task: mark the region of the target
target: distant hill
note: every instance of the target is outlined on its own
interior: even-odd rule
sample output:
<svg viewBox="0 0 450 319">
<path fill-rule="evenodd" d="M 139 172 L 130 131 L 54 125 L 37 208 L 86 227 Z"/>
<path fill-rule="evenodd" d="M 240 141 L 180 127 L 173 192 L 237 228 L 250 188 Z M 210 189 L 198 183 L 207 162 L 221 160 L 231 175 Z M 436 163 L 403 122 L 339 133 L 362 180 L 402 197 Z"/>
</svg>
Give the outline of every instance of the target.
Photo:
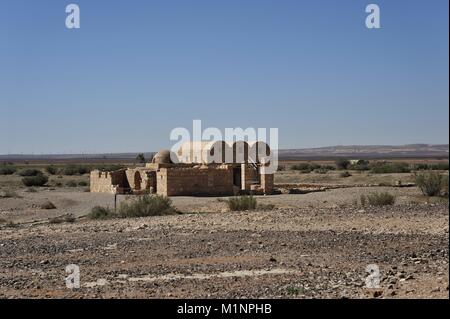
<svg viewBox="0 0 450 319">
<path fill-rule="evenodd" d="M 315 148 L 299 149 L 284 149 L 279 151 L 279 159 L 284 160 L 311 159 L 327 159 L 341 157 L 356 159 L 361 158 L 449 158 L 449 144 L 410 144 L 400 146 L 378 145 L 364 146 L 360 145 L 342 146 L 335 146 Z M 51 161 L 59 162 L 72 161 L 90 161 L 107 162 L 120 161 L 127 162 L 134 161 L 138 153 L 119 153 L 97 154 L 44 154 L 40 155 L 22 154 L 18 154 L 0 155 L 0 162 L 11 161 L 34 161 L 38 162 Z M 146 159 L 152 158 L 154 152 L 143 153 Z"/>
<path fill-rule="evenodd" d="M 314 158 L 334 158 L 338 157 L 357 158 L 435 158 L 433 157 L 442 158 L 448 158 L 449 154 L 449 144 L 411 144 L 399 146 L 379 145 L 363 146 L 359 145 L 343 146 L 334 146 L 317 148 L 301 149 L 287 149 L 278 151 L 280 159 L 291 159 Z"/>
</svg>

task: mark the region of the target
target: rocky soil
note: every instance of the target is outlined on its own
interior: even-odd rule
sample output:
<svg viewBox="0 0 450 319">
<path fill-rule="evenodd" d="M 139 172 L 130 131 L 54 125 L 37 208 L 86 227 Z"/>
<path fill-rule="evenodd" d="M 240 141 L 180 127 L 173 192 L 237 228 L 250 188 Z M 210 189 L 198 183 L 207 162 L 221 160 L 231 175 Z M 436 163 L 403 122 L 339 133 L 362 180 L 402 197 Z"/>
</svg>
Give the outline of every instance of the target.
<svg viewBox="0 0 450 319">
<path fill-rule="evenodd" d="M 449 230 L 448 204 L 413 204 L 400 202 L 397 206 L 374 208 L 342 207 L 325 203 L 318 207 L 288 205 L 271 211 L 201 213 L 130 219 L 95 221 L 80 219 L 73 223 L 52 224 L 48 223 L 11 225 L 0 225 L 0 298 L 226 298 L 448 298 L 449 268 Z M 70 264 L 79 265 L 81 289 L 68 289 L 65 282 L 65 267 Z M 365 288 L 366 268 L 370 264 L 377 264 L 381 273 L 380 289 Z"/>
</svg>

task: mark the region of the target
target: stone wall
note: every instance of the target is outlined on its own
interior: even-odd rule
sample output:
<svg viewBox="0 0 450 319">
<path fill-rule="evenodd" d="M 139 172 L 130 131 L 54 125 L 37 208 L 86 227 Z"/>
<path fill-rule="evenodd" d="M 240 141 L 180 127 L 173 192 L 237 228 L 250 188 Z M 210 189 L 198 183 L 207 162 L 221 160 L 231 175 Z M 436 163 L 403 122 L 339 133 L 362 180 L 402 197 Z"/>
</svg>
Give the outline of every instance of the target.
<svg viewBox="0 0 450 319">
<path fill-rule="evenodd" d="M 90 191 L 100 193 L 109 193 L 114 194 L 119 193 L 123 193 L 125 188 L 129 188 L 129 186 L 125 171 L 126 170 L 120 170 L 112 172 L 102 172 L 98 170 L 93 170 L 90 174 Z"/>
<path fill-rule="evenodd" d="M 261 175 L 260 174 L 261 183 L 261 187 L 264 193 L 265 194 L 269 195 L 273 193 L 274 187 L 274 174 L 264 174 L 264 169 Z"/>
<path fill-rule="evenodd" d="M 156 173 L 157 185 L 157 194 L 165 196 L 175 196 L 179 195 L 194 196 L 208 196 L 233 195 L 233 171 L 232 166 L 224 165 L 220 166 L 206 166 L 187 168 L 162 168 Z"/>
<path fill-rule="evenodd" d="M 259 168 L 249 164 L 241 164 L 241 189 L 243 190 L 247 190 L 247 191 L 251 189 L 251 185 L 255 184 L 259 184 L 259 174 L 258 170 Z"/>
</svg>

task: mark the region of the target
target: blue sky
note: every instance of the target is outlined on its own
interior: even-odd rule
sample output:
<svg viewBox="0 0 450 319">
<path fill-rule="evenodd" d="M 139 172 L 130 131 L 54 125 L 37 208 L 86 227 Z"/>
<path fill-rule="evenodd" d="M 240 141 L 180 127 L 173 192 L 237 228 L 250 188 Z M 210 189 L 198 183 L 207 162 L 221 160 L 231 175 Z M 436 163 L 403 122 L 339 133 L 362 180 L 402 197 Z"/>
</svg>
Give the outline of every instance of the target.
<svg viewBox="0 0 450 319">
<path fill-rule="evenodd" d="M 201 119 L 204 127 L 279 127 L 279 143 L 282 148 L 317 147 L 331 145 L 431 143 L 448 143 L 449 125 L 448 0 L 419 1 L 301 0 L 208 0 L 177 1 L 103 0 L 39 0 L 0 0 L 0 153 L 61 153 L 151 151 L 170 146 L 169 133 L 175 127 L 192 128 L 192 119 Z M 71 31 L 65 27 L 65 6 L 71 2 L 79 5 L 81 10 L 81 29 Z M 381 10 L 381 29 L 367 29 L 365 8 L 368 3 L 377 3 Z"/>
</svg>

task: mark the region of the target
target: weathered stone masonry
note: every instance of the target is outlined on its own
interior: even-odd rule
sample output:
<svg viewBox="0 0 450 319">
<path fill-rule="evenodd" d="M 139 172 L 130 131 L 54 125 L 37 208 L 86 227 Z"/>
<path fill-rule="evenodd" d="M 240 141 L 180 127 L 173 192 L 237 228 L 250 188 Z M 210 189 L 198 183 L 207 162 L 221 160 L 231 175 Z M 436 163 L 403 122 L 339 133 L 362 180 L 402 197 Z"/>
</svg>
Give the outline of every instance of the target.
<svg viewBox="0 0 450 319">
<path fill-rule="evenodd" d="M 225 142 L 219 143 L 205 143 L 199 144 L 202 148 L 199 153 L 207 155 L 198 157 L 194 152 L 179 151 L 178 157 L 183 159 L 183 163 L 172 163 L 171 153 L 166 150 L 157 153 L 151 163 L 147 163 L 145 167 L 129 168 L 111 172 L 91 171 L 91 192 L 116 193 L 153 193 L 166 196 L 223 196 L 236 195 L 240 193 L 271 194 L 273 190 L 273 174 L 266 173 L 265 166 L 259 162 L 259 154 L 256 158 L 252 158 L 248 155 L 247 146 L 241 147 L 243 155 L 233 154 L 233 162 L 239 157 L 239 162 L 221 163 L 220 156 L 216 162 L 209 164 L 204 163 L 204 158 L 214 154 L 214 150 L 207 147 L 217 147 Z M 238 152 L 239 148 L 235 145 L 229 148 Z M 264 144 L 266 150 L 265 155 L 271 150 Z"/>
</svg>

